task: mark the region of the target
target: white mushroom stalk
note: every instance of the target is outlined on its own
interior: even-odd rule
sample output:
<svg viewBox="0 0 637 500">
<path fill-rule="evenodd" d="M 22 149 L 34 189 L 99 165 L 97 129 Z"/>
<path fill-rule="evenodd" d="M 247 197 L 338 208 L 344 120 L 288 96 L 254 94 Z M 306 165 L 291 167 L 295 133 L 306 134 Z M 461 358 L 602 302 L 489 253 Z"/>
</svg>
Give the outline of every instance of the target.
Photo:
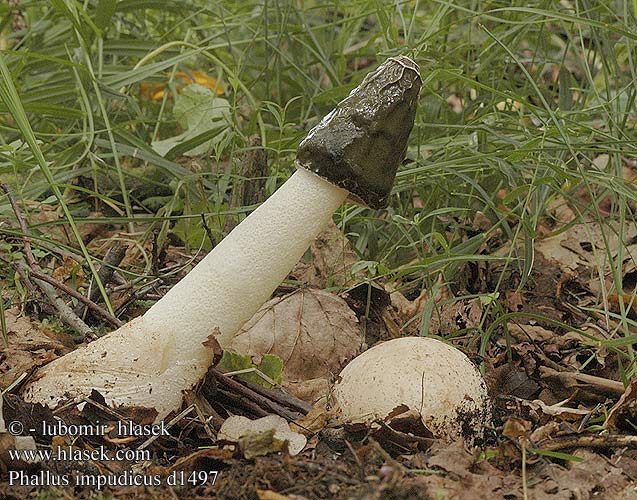
<svg viewBox="0 0 637 500">
<path fill-rule="evenodd" d="M 289 180 L 220 242 L 198 265 L 145 314 L 106 336 L 51 363 L 39 373 L 44 376 L 30 385 L 25 395 L 30 400 L 56 404 L 64 394 L 87 396 L 94 387 L 107 399 L 122 405 L 154 407 L 162 417 L 181 405 L 183 390 L 192 387 L 206 372 L 212 361 L 213 351 L 201 344 L 218 328 L 221 333 L 217 338 L 222 347 L 268 298 L 302 256 L 311 242 L 327 223 L 336 209 L 343 203 L 348 193 L 306 170 L 298 169 Z"/>
<path fill-rule="evenodd" d="M 312 131 L 300 146 L 297 163 L 301 167 L 267 200 L 244 220 L 185 277 L 144 314 L 104 337 L 58 359 L 41 369 L 24 391 L 25 399 L 54 407 L 64 400 L 86 398 L 94 388 L 101 393 L 109 404 L 155 408 L 160 419 L 181 407 L 184 390 L 192 388 L 205 374 L 213 360 L 213 351 L 203 343 L 213 334 L 223 348 L 270 296 L 287 275 L 348 195 L 357 201 L 376 208 L 386 206 L 398 163 L 403 159 L 407 139 L 412 128 L 420 82 L 417 66 L 409 58 L 390 59 L 373 72 Z"/>
</svg>

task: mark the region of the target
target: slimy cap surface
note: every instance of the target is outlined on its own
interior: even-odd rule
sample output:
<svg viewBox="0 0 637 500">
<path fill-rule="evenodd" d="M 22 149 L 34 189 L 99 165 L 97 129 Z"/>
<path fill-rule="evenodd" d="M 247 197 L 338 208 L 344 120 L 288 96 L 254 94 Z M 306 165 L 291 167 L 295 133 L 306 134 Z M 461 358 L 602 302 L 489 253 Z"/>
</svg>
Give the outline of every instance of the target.
<svg viewBox="0 0 637 500">
<path fill-rule="evenodd" d="M 418 66 L 410 59 L 403 55 L 389 59 L 365 77 L 361 84 L 357 87 L 312 129 L 300 145 L 297 154 L 297 166 L 311 171 L 335 185 L 348 190 L 350 200 L 374 209 L 387 207 L 397 169 L 404 158 L 408 138 L 413 127 L 419 91 L 422 83 Z"/>
</svg>

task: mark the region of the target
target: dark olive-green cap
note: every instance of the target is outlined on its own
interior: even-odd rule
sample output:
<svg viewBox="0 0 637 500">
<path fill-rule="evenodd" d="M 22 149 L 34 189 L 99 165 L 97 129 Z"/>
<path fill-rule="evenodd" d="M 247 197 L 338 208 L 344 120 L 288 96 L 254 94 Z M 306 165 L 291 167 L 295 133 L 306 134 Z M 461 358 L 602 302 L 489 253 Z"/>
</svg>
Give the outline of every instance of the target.
<svg viewBox="0 0 637 500">
<path fill-rule="evenodd" d="M 404 158 L 409 136 L 413 127 L 421 81 L 419 69 L 415 62 L 404 56 L 390 58 L 363 79 L 361 84 L 357 87 L 312 129 L 300 145 L 297 154 L 297 165 L 311 171 L 335 185 L 349 191 L 351 201 L 374 208 L 383 208 L 387 206 L 397 170 Z"/>
</svg>

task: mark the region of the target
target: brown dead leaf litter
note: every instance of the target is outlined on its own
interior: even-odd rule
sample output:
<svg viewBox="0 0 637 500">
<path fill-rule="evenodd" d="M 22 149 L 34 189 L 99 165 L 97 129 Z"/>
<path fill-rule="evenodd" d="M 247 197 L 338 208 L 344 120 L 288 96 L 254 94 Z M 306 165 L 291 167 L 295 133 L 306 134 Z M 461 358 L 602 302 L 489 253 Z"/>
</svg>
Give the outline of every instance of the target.
<svg viewBox="0 0 637 500">
<path fill-rule="evenodd" d="M 286 361 L 281 385 L 288 390 L 270 389 L 212 370 L 199 387 L 187 394 L 183 412 L 170 418 L 169 435 L 158 438 L 119 436 L 115 421 L 153 422 L 152 410 L 107 408 L 96 393 L 81 408 L 66 407 L 53 411 L 20 400 L 20 384 L 38 367 L 71 350 L 82 338 L 40 321 L 56 310 L 36 287 L 29 289 L 5 311 L 7 338 L 0 351 L 0 388 L 10 388 L 5 397 L 4 421 L 20 420 L 27 428 L 56 423 L 61 418 L 68 425 L 108 424 L 108 433 L 98 436 L 34 435 L 40 450 L 61 446 L 80 453 L 98 449 L 148 451 L 148 460 L 45 461 L 16 464 L 7 453 L 6 441 L 0 435 L 0 499 L 44 498 L 239 499 L 548 499 L 637 499 L 637 383 L 623 384 L 623 373 L 632 365 L 624 337 L 629 334 L 617 313 L 623 308 L 632 320 L 637 314 L 634 297 L 625 293 L 637 284 L 637 232 L 629 224 L 622 230 L 609 219 L 600 224 L 572 204 L 557 198 L 536 234 L 533 271 L 523 285 L 522 267 L 515 260 L 523 251 L 523 241 L 511 246 L 498 231 L 491 231 L 478 253 L 503 257 L 503 260 L 466 263 L 451 281 L 431 275 L 429 289 L 409 280 L 387 283 L 347 271 L 357 259 L 348 241 L 334 225 L 321 235 L 291 277 L 306 286 L 284 285 L 243 329 L 236 342 L 257 361 L 265 354 L 275 353 Z M 328 389 L 342 366 L 359 352 L 381 341 L 408 335 L 419 335 L 424 328 L 432 335 L 444 337 L 484 367 L 497 415 L 484 441 L 471 448 L 463 442 L 443 443 L 399 413 L 374 428 L 344 428 L 334 425 Z M 144 311 L 147 301 L 155 300 L 194 264 L 178 240 L 168 238 L 162 243 L 151 235 L 146 245 L 125 245 L 105 282 L 119 320 L 126 321 Z M 215 483 L 181 487 L 109 486 L 100 494 L 92 489 L 8 485 L 8 470 L 18 469 L 34 478 L 68 474 L 157 476 L 164 478 L 175 472 L 220 471 Z M 273 414 L 298 424 L 290 427 L 308 439 L 304 451 L 289 456 L 286 442 L 267 432 L 233 442 L 218 440 L 220 426 L 233 414 L 254 419 Z M 68 287 L 81 291 L 103 307 L 100 296 L 87 291 L 91 285 L 80 265 L 82 258 L 64 246 L 50 246 L 38 254 L 37 269 Z M 125 234 L 87 226 L 82 230 L 91 251 L 106 258 L 114 239 L 126 241 Z M 56 292 L 92 330 L 106 327 L 103 319 L 72 303 L 60 286 Z M 614 291 L 611 263 L 620 258 L 624 293 Z M 480 213 L 464 225 L 488 233 L 491 225 Z M 22 239 L 7 240 L 14 254 L 24 252 Z M 257 344 L 250 339 L 250 329 L 268 331 Z M 153 262 L 153 276 L 141 276 L 146 261 Z M 67 244 L 62 225 L 58 240 Z M 4 301 L 10 288 L 3 283 Z"/>
</svg>

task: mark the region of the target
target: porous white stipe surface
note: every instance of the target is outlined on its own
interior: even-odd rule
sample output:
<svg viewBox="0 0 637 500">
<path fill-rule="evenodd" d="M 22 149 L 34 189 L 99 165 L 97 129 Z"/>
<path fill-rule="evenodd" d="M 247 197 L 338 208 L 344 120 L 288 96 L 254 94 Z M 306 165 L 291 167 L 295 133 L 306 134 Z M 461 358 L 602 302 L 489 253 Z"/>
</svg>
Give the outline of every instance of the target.
<svg viewBox="0 0 637 500">
<path fill-rule="evenodd" d="M 150 329 L 167 329 L 178 339 L 180 349 L 198 351 L 202 341 L 218 327 L 221 333 L 217 339 L 223 347 L 268 298 L 299 260 L 312 242 L 347 196 L 347 191 L 336 187 L 307 170 L 298 169 L 287 182 L 215 247 L 199 264 L 143 316 Z"/>
<path fill-rule="evenodd" d="M 290 271 L 347 196 L 347 192 L 303 169 L 299 169 L 276 192 L 242 222 L 207 255 L 200 263 L 145 314 L 106 336 L 51 363 L 39 371 L 38 378 L 25 389 L 24 398 L 55 407 L 61 398 L 87 397 L 94 388 L 103 394 L 109 404 L 156 407 L 159 420 L 181 405 L 183 390 L 189 389 L 204 376 L 212 360 L 212 351 L 201 344 L 218 328 L 221 333 L 217 338 L 223 347 L 269 297 Z"/>
</svg>

